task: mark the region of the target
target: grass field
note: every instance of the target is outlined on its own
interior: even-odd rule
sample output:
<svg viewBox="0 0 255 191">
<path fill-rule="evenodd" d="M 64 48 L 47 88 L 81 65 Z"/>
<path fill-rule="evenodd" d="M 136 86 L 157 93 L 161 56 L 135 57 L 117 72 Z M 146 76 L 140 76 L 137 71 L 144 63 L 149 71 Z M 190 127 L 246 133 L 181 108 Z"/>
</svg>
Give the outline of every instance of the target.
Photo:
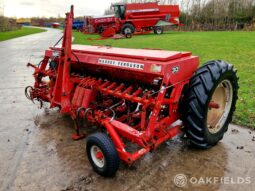
<svg viewBox="0 0 255 191">
<path fill-rule="evenodd" d="M 21 29 L 13 31 L 4 32 L 0 32 L 0 41 L 8 40 L 10 39 L 19 37 L 28 35 L 32 34 L 46 31 L 47 30 L 36 28 L 22 27 Z"/>
<path fill-rule="evenodd" d="M 217 59 L 221 59 L 230 62 L 238 69 L 239 83 L 240 88 L 239 91 L 239 98 L 234 118 L 234 123 L 254 128 L 255 130 L 255 32 L 171 32 L 158 36 L 153 34 L 143 35 L 137 35 L 130 39 L 112 40 L 114 39 L 100 40 L 88 40 L 88 38 L 97 39 L 98 35 L 83 35 L 82 33 L 74 32 L 75 39 L 74 43 L 79 44 L 86 44 L 109 45 L 118 47 L 139 48 L 157 48 L 169 50 L 186 51 L 190 51 L 195 55 L 199 56 L 201 65 L 208 60 Z"/>
</svg>

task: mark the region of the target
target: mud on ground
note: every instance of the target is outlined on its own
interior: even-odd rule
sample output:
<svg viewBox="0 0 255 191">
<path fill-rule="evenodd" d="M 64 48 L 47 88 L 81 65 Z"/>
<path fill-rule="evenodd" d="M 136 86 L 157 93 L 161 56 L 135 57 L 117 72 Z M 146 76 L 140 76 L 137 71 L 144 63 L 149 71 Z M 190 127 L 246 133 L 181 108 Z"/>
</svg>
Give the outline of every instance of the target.
<svg viewBox="0 0 255 191">
<path fill-rule="evenodd" d="M 229 130 L 223 141 L 213 148 L 205 151 L 190 148 L 186 143 L 186 141 L 178 137 L 161 145 L 157 151 L 148 154 L 136 162 L 133 166 L 129 167 L 122 163 L 115 178 L 103 178 L 96 174 L 92 169 L 85 153 L 85 140 L 76 141 L 72 141 L 70 136 L 73 132 L 73 123 L 70 118 L 59 115 L 58 111 L 52 111 L 49 113 L 41 112 L 33 116 L 34 124 L 26 130 L 26 140 L 24 143 L 22 157 L 16 159 L 19 164 L 15 172 L 15 176 L 10 186 L 11 190 L 83 190 L 95 191 L 100 190 L 187 190 L 253 190 L 254 186 L 254 177 L 255 173 L 253 160 L 254 158 L 254 139 L 255 133 L 243 128 L 232 125 Z M 237 181 L 237 177 L 252 177 L 250 184 L 203 184 L 193 184 L 189 183 L 181 189 L 174 185 L 174 177 L 178 174 L 184 174 L 189 179 L 193 177 L 199 178 L 214 177 L 231 177 L 233 181 Z"/>
</svg>

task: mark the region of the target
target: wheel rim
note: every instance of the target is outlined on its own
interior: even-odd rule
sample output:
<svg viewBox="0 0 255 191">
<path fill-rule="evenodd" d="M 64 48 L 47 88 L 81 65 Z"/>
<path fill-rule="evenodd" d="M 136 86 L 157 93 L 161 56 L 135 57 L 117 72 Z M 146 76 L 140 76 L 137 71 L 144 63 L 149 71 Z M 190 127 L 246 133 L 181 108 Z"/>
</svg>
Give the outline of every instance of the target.
<svg viewBox="0 0 255 191">
<path fill-rule="evenodd" d="M 214 134 L 220 131 L 224 125 L 227 119 L 232 105 L 233 97 L 233 87 L 230 81 L 228 80 L 224 80 L 219 84 L 215 90 L 209 103 L 208 111 L 207 116 L 207 126 L 210 133 Z"/>
<path fill-rule="evenodd" d="M 132 32 L 130 28 L 126 28 L 125 30 L 125 34 L 128 34 Z"/>
<path fill-rule="evenodd" d="M 160 34 L 161 33 L 161 29 L 157 29 L 157 34 Z"/>
<path fill-rule="evenodd" d="M 90 152 L 92 160 L 96 166 L 100 167 L 98 168 L 103 168 L 105 164 L 105 158 L 102 151 L 98 146 L 94 145 L 93 145 L 90 150 Z"/>
</svg>

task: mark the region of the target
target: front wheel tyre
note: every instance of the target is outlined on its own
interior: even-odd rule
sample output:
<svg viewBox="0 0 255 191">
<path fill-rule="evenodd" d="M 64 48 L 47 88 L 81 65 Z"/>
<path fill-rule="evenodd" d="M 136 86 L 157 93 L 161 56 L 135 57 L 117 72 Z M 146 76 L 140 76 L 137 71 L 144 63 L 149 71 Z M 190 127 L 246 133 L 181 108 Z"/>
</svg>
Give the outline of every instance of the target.
<svg viewBox="0 0 255 191">
<path fill-rule="evenodd" d="M 189 139 L 192 145 L 204 149 L 209 148 L 217 144 L 222 139 L 225 132 L 227 131 L 229 123 L 232 121 L 232 117 L 234 112 L 237 99 L 238 87 L 238 78 L 236 74 L 236 71 L 232 65 L 220 60 L 213 60 L 215 61 L 210 61 L 198 69 L 190 81 L 189 88 L 184 97 L 184 106 L 183 104 L 184 111 L 183 120 L 185 127 L 187 136 Z"/>
<path fill-rule="evenodd" d="M 112 141 L 106 134 L 102 133 L 96 133 L 89 136 L 88 135 L 86 146 L 86 150 L 88 158 L 93 168 L 96 172 L 102 176 L 106 177 L 110 177 L 114 176 L 119 167 L 120 160 L 118 154 Z"/>
<path fill-rule="evenodd" d="M 154 30 L 154 34 L 161 35 L 159 34 L 163 34 L 164 30 L 163 31 L 163 27 L 155 27 Z"/>
<path fill-rule="evenodd" d="M 121 29 L 121 33 L 124 35 L 129 34 L 133 34 L 135 32 L 135 28 L 132 24 L 128 23 L 127 23 L 123 25 Z"/>
<path fill-rule="evenodd" d="M 98 34 L 102 34 L 104 31 L 104 30 L 103 26 L 99 26 L 98 28 L 97 26 L 97 30 Z"/>
</svg>

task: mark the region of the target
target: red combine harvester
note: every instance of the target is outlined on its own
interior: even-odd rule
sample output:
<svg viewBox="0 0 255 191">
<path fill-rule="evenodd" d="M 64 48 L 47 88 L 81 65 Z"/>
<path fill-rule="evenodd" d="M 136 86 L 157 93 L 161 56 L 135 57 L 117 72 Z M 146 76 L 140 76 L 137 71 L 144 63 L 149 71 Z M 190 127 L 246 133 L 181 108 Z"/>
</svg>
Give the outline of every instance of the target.
<svg viewBox="0 0 255 191">
<path fill-rule="evenodd" d="M 125 35 L 129 33 L 133 33 L 137 31 L 147 31 L 154 30 L 154 34 L 163 34 L 163 26 L 169 26 L 174 25 L 179 26 L 180 24 L 179 22 L 180 10 L 178 5 L 159 5 L 157 1 L 152 3 L 133 3 L 129 4 L 121 3 L 113 4 L 112 6 L 114 10 L 116 18 L 118 18 L 116 25 L 116 32 L 120 32 Z"/>
<path fill-rule="evenodd" d="M 94 170 L 102 176 L 113 176 L 119 167 L 120 159 L 130 165 L 147 153 L 157 148 L 160 144 L 182 132 L 186 134 L 192 145 L 205 149 L 216 145 L 223 137 L 231 121 L 237 99 L 238 81 L 234 67 L 226 62 L 218 60 L 209 61 L 199 69 L 199 58 L 187 52 L 141 49 L 125 49 L 100 46 L 72 45 L 73 6 L 71 12 L 66 14 L 66 20 L 62 46 L 53 46 L 46 50 L 41 64 L 37 66 L 30 63 L 27 64 L 35 69 L 34 74 L 35 82 L 33 86 L 28 86 L 25 90 L 26 95 L 31 101 L 49 102 L 51 108 L 58 107 L 62 114 L 69 114 L 73 118 L 76 133 L 71 137 L 76 140 L 85 137 L 80 128 L 93 128 L 98 131 L 89 135 L 86 140 L 86 150 L 88 158 Z M 130 149 L 130 144 L 137 144 L 137 150 Z"/>
<path fill-rule="evenodd" d="M 115 13 L 115 16 L 110 16 L 98 17 L 85 19 L 85 27 L 84 31 L 88 33 L 98 33 L 105 37 L 113 36 L 114 34 L 119 33 L 126 35 L 131 35 L 136 32 L 148 32 L 153 30 L 155 34 L 162 34 L 163 32 L 164 26 L 173 26 L 171 25 L 180 26 L 182 25 L 179 22 L 180 10 L 178 5 L 158 5 L 158 1 L 153 3 L 133 3 L 129 4 L 121 3 L 113 4 L 112 7 Z"/>
</svg>

